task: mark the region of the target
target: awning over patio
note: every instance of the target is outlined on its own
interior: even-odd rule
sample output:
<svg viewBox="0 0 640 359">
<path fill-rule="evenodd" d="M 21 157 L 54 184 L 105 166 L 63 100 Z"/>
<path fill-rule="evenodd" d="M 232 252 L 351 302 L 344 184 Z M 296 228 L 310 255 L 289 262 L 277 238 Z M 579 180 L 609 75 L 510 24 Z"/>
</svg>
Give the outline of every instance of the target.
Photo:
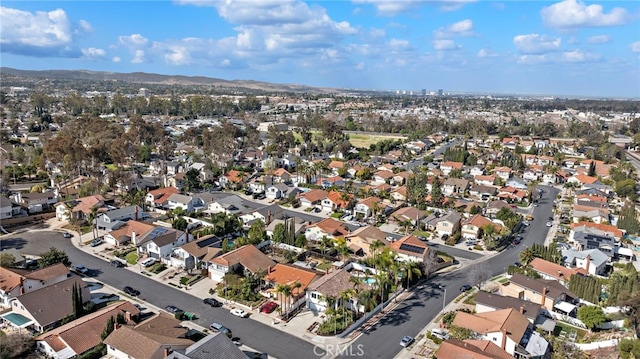
<svg viewBox="0 0 640 359">
<path fill-rule="evenodd" d="M 35 323 L 36 322 L 18 313 L 13 312 L 9 312 L 2 315 L 1 316 L 2 318 L 10 323 L 15 327 L 20 328 L 25 328 L 29 326 L 30 325 Z"/>
<path fill-rule="evenodd" d="M 567 302 L 562 301 L 560 302 L 554 306 L 554 309 L 557 309 L 565 313 L 571 313 L 574 309 L 578 308 L 576 306 L 572 304 Z"/>
</svg>

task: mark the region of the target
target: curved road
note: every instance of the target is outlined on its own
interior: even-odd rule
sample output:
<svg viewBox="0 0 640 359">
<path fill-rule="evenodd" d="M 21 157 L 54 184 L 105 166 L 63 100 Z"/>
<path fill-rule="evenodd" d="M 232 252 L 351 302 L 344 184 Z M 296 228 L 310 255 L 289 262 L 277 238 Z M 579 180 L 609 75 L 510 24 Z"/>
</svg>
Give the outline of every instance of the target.
<svg viewBox="0 0 640 359">
<path fill-rule="evenodd" d="M 53 246 L 66 252 L 73 263 L 80 263 L 93 270 L 92 276 L 116 288 L 122 288 L 129 285 L 141 291 L 140 298 L 158 307 L 163 308 L 170 304 L 189 309 L 201 317 L 195 322 L 205 327 L 215 320 L 230 328 L 235 336 L 239 336 L 248 346 L 281 359 L 321 357 L 324 353 L 320 348 L 298 338 L 253 320 L 237 318 L 222 308 L 211 308 L 203 304 L 201 299 L 188 295 L 183 292 L 135 273 L 110 266 L 108 262 L 83 252 L 61 236 L 59 232 L 45 231 L 33 231 L 5 236 L 0 243 L 3 248 L 16 248 L 27 254 L 39 254 Z M 399 304 L 394 310 L 388 313 L 366 333 L 350 344 L 350 348 L 339 348 L 342 357 L 392 358 L 402 349 L 399 344 L 401 338 L 405 335 L 416 335 L 441 312 L 443 305 L 452 301 L 459 293 L 460 286 L 468 283 L 467 276 L 471 266 L 435 278 L 413 290 L 413 296 Z M 511 246 L 493 257 L 487 263 L 493 275 L 505 272 L 507 266 L 517 261 L 520 250 L 535 243 L 543 244 L 548 231 L 545 224 L 552 215 L 552 203 L 559 190 L 546 186 L 540 186 L 544 191 L 543 198 L 539 200 L 539 207 L 534 208 L 534 218 L 524 235 L 523 241 L 517 246 Z M 447 247 L 442 249 L 453 254 L 458 251 L 466 254 L 465 258 L 473 259 L 477 254 Z M 437 289 L 440 284 L 447 289 L 445 299 L 443 290 Z"/>
<path fill-rule="evenodd" d="M 395 357 L 402 348 L 399 344 L 403 336 L 410 335 L 414 337 L 442 311 L 443 303 L 448 304 L 458 295 L 461 285 L 470 283 L 467 278 L 471 265 L 461 269 L 435 278 L 425 284 L 414 289 L 412 297 L 404 301 L 395 309 L 386 315 L 366 333 L 350 344 L 351 349 L 344 349 L 342 357 L 355 357 L 378 358 L 386 359 Z M 539 207 L 534 207 L 534 219 L 525 231 L 521 244 L 517 246 L 511 246 L 488 260 L 487 264 L 493 275 L 497 275 L 505 272 L 507 267 L 519 260 L 518 255 L 521 250 L 535 243 L 543 244 L 549 229 L 545 224 L 553 214 L 552 207 L 553 201 L 559 192 L 556 188 L 545 186 L 538 186 L 545 191 L 539 202 Z M 444 292 L 438 288 L 438 284 L 446 287 L 446 298 L 443 298 Z"/>
</svg>

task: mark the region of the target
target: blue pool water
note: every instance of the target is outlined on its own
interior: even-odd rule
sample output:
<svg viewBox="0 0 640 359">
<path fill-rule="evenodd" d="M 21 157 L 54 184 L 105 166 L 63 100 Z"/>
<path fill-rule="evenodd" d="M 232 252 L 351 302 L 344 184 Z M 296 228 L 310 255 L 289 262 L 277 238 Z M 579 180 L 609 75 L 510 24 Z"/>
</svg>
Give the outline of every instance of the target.
<svg viewBox="0 0 640 359">
<path fill-rule="evenodd" d="M 371 285 L 376 283 L 376 279 L 374 278 L 367 278 L 362 281 L 364 282 Z"/>
</svg>

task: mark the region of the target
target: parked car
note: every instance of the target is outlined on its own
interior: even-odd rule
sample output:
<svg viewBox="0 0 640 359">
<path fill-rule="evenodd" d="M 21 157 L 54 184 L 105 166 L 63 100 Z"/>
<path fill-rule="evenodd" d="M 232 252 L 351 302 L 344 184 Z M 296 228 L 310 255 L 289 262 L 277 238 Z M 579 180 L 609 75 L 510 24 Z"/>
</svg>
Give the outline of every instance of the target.
<svg viewBox="0 0 640 359">
<path fill-rule="evenodd" d="M 552 225 L 552 223 L 551 222 L 547 222 L 546 225 L 547 227 L 551 227 Z"/>
<path fill-rule="evenodd" d="M 404 336 L 400 342 L 400 345 L 403 347 L 407 347 L 411 345 L 414 341 L 414 338 L 410 336 Z"/>
<path fill-rule="evenodd" d="M 278 306 L 278 304 L 274 302 L 271 301 L 266 303 L 260 308 L 260 312 L 265 313 L 272 313 Z"/>
<path fill-rule="evenodd" d="M 431 330 L 431 334 L 435 337 L 443 340 L 447 340 L 449 339 L 449 335 L 444 331 L 436 328 Z"/>
<path fill-rule="evenodd" d="M 232 331 L 221 324 L 215 322 L 211 324 L 210 327 L 214 332 L 219 332 L 225 334 L 227 337 L 232 338 Z"/>
<path fill-rule="evenodd" d="M 125 293 L 131 296 L 139 296 L 140 294 L 141 293 L 137 290 L 129 286 L 125 286 L 123 290 L 124 292 Z"/>
<path fill-rule="evenodd" d="M 103 239 L 101 238 L 97 238 L 93 240 L 90 244 L 91 247 L 95 247 L 103 243 Z"/>
<path fill-rule="evenodd" d="M 110 262 L 110 265 L 115 267 L 118 268 L 126 267 L 126 264 L 119 260 L 115 259 Z"/>
<path fill-rule="evenodd" d="M 170 313 L 174 314 L 180 312 L 184 312 L 184 311 L 175 306 L 171 305 L 169 305 L 165 307 L 165 310 Z"/>
<path fill-rule="evenodd" d="M 471 285 L 467 284 L 465 284 L 461 286 L 460 289 L 461 292 L 465 292 L 472 289 Z"/>
<path fill-rule="evenodd" d="M 232 338 L 231 339 L 232 343 L 236 345 L 236 346 L 240 346 L 242 345 L 241 341 L 239 337 L 234 337 Z"/>
<path fill-rule="evenodd" d="M 449 235 L 447 234 L 443 234 L 441 238 L 444 242 L 445 241 L 449 238 Z"/>
<path fill-rule="evenodd" d="M 66 238 L 71 238 L 74 236 L 71 233 L 67 232 L 63 232 L 63 237 Z"/>
<path fill-rule="evenodd" d="M 242 318 L 245 318 L 249 316 L 249 313 L 239 308 L 233 308 L 235 309 L 231 309 L 230 312 L 231 314 Z"/>
<path fill-rule="evenodd" d="M 222 303 L 214 298 L 205 298 L 203 301 L 203 303 L 211 306 L 212 307 L 218 307 L 222 306 Z"/>
<path fill-rule="evenodd" d="M 141 262 L 141 265 L 145 267 L 149 267 L 156 263 L 156 259 L 154 258 L 147 258 Z"/>
<path fill-rule="evenodd" d="M 85 267 L 85 266 L 81 264 L 77 264 L 75 267 L 75 271 L 82 274 L 87 274 L 89 270 L 89 269 Z"/>
</svg>

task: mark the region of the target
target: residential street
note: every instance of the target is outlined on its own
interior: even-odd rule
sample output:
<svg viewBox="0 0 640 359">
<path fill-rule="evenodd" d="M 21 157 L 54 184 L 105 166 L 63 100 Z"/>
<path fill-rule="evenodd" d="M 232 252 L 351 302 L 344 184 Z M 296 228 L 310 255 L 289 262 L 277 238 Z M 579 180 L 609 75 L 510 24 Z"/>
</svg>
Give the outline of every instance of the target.
<svg viewBox="0 0 640 359">
<path fill-rule="evenodd" d="M 414 297 L 403 302 L 392 312 L 388 314 L 366 334 L 361 336 L 350 345 L 355 348 L 364 348 L 366 358 L 379 358 L 386 359 L 395 357 L 402 349 L 399 343 L 402 337 L 406 335 L 415 336 L 441 312 L 443 305 L 443 292 L 436 287 L 441 283 L 447 290 L 447 296 L 444 301 L 447 304 L 455 299 L 461 286 L 469 283 L 468 273 L 472 266 L 466 266 L 459 270 L 435 278 L 421 288 L 416 288 Z M 519 246 L 511 246 L 500 253 L 490 258 L 487 263 L 493 275 L 504 273 L 507 267 L 517 261 L 520 250 L 535 243 L 544 243 L 549 229 L 546 225 L 548 217 L 552 215 L 553 198 L 560 192 L 556 188 L 545 186 L 540 186 L 544 191 L 543 197 L 539 202 L 539 206 L 534 208 L 534 219 L 523 235 L 523 240 Z M 346 351 L 341 357 L 358 357 L 358 353 L 355 349 L 350 352 Z"/>
<path fill-rule="evenodd" d="M 299 358 L 320 357 L 324 355 L 323 350 L 299 338 L 251 319 L 243 319 L 232 316 L 226 309 L 218 308 L 213 309 L 203 304 L 201 299 L 133 272 L 113 267 L 106 261 L 88 254 L 75 247 L 70 241 L 78 238 L 64 239 L 60 232 L 40 230 L 30 231 L 4 236 L 1 243 L 2 248 L 16 248 L 26 253 L 35 255 L 44 252 L 52 246 L 65 251 L 74 264 L 81 264 L 92 270 L 92 276 L 118 289 L 128 285 L 141 291 L 140 298 L 160 308 L 172 304 L 199 314 L 196 324 L 206 327 L 213 321 L 220 322 L 229 328 L 249 346 L 278 358 Z M 436 317 L 442 309 L 444 304 L 451 302 L 459 293 L 460 286 L 468 283 L 467 274 L 474 262 L 483 260 L 480 254 L 434 243 L 433 247 L 458 257 L 468 259 L 472 263 L 459 270 L 436 277 L 431 281 L 415 288 L 413 296 L 401 303 L 366 332 L 349 345 L 353 348 L 361 348 L 367 358 L 392 358 L 402 349 L 398 344 L 403 335 L 414 336 Z M 539 202 L 539 207 L 534 207 L 534 219 L 524 234 L 524 239 L 519 246 L 511 246 L 499 254 L 493 255 L 487 262 L 494 275 L 504 272 L 508 265 L 518 261 L 518 254 L 521 249 L 534 243 L 544 243 L 549 228 L 545 225 L 552 213 L 553 200 L 559 191 L 553 187 L 541 186 L 544 190 L 543 198 Z M 340 352 L 343 357 L 360 356 L 361 351 L 354 349 Z M 442 284 L 447 290 L 447 297 L 443 299 L 444 292 L 437 288 Z"/>
</svg>

